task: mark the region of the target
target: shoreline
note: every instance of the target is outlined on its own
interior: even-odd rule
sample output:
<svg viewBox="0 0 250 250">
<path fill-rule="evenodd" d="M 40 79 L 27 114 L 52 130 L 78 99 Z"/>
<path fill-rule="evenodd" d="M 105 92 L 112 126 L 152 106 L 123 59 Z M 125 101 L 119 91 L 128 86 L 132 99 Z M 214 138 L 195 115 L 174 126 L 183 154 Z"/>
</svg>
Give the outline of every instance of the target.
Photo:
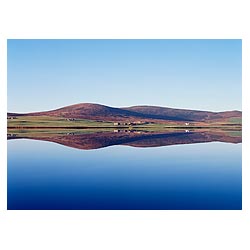
<svg viewBox="0 0 250 250">
<path fill-rule="evenodd" d="M 15 126 L 10 126 L 6 128 L 9 129 L 130 129 L 128 130 L 137 129 L 172 129 L 198 129 L 213 128 L 217 128 L 221 129 L 224 128 L 237 129 L 242 130 L 242 126 L 230 125 L 226 125 L 228 126 L 173 126 L 149 127 L 150 126 L 144 127 L 140 126 L 140 127 L 118 126 L 120 127 L 114 126 L 109 126 L 111 127 L 105 126 L 55 126 L 31 126 L 27 127 Z"/>
</svg>

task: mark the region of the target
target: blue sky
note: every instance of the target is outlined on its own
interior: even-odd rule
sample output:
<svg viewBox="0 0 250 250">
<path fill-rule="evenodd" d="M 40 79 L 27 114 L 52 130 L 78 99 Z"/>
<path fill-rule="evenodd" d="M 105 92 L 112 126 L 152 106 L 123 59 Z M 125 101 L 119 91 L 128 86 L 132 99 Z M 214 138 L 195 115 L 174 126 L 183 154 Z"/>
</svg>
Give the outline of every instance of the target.
<svg viewBox="0 0 250 250">
<path fill-rule="evenodd" d="M 153 105 L 180 108 L 217 111 L 232 110 L 241 110 L 242 72 L 241 40 L 8 40 L 8 112 L 24 112 L 48 110 L 73 104 L 87 102 L 104 104 L 109 106 L 118 107 L 137 105 Z"/>
</svg>

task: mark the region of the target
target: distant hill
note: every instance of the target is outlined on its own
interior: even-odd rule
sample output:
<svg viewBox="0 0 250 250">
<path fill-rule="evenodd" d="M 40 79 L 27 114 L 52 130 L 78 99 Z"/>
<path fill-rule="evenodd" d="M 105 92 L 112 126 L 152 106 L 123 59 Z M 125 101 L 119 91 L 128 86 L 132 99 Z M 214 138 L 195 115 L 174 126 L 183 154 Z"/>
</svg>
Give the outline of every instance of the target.
<svg viewBox="0 0 250 250">
<path fill-rule="evenodd" d="M 60 117 L 82 119 L 94 120 L 109 121 L 131 121 L 131 122 L 140 120 L 141 121 L 152 121 L 163 122 L 167 121 L 194 122 L 225 121 L 229 119 L 241 119 L 242 113 L 241 111 L 214 112 L 206 111 L 190 110 L 182 109 L 178 109 L 162 107 L 152 106 L 135 106 L 123 108 L 116 108 L 102 105 L 98 104 L 86 103 L 81 103 L 49 111 L 28 113 L 23 114 L 13 113 L 8 113 L 8 116 L 20 116 L 24 115 L 35 116 L 47 116 Z"/>
<path fill-rule="evenodd" d="M 168 108 L 164 107 L 150 106 L 134 106 L 132 107 L 125 108 L 123 109 L 135 112 L 145 115 L 149 115 L 153 118 L 158 119 L 162 119 L 166 120 L 170 117 L 175 119 L 176 120 L 181 120 L 198 121 L 219 120 L 234 117 L 239 117 L 239 119 L 242 115 L 242 111 L 230 111 L 220 112 L 200 111 L 194 110 L 180 109 Z"/>
</svg>

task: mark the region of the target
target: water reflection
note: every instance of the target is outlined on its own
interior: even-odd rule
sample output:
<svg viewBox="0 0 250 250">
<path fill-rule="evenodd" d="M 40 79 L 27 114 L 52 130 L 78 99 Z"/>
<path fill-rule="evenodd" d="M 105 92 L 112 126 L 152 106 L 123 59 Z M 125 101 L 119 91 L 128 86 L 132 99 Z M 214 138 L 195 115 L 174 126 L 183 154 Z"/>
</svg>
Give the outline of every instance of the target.
<svg viewBox="0 0 250 250">
<path fill-rule="evenodd" d="M 14 131 L 8 134 L 8 209 L 228 209 L 242 209 L 241 145 L 241 133 L 237 131 L 204 130 L 196 131 L 103 131 L 95 132 L 87 131 L 31 131 Z"/>
<path fill-rule="evenodd" d="M 24 131 L 17 133 L 9 133 L 7 137 L 9 139 L 28 139 L 48 141 L 61 144 L 69 147 L 86 150 L 91 149 L 96 149 L 116 145 L 124 145 L 136 147 L 151 147 L 168 146 L 182 144 L 187 144 L 211 142 L 242 143 L 241 132 L 239 131 L 213 130 L 200 130 L 158 131 L 146 131 L 124 130 L 114 130 L 112 131 L 79 131 L 61 132 L 57 133 L 53 132 L 38 132 Z"/>
</svg>

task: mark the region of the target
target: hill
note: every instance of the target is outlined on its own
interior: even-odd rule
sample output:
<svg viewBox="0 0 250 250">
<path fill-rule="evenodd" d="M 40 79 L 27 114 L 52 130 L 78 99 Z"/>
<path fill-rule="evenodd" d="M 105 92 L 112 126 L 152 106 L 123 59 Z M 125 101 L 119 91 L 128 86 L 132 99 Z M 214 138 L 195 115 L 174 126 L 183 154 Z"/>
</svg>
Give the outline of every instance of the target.
<svg viewBox="0 0 250 250">
<path fill-rule="evenodd" d="M 193 110 L 181 109 L 167 108 L 163 107 L 151 106 L 135 106 L 126 108 L 123 109 L 135 112 L 145 115 L 149 115 L 153 118 L 158 119 L 163 119 L 165 120 L 169 118 L 172 118 L 176 120 L 197 121 L 221 120 L 233 117 L 241 117 L 242 113 L 243 112 L 237 111 L 216 112 L 204 111 Z"/>
<path fill-rule="evenodd" d="M 159 122 L 171 121 L 184 122 L 196 122 L 227 121 L 230 119 L 241 119 L 242 112 L 238 111 L 215 112 L 192 110 L 180 109 L 152 106 L 137 106 L 122 108 L 116 108 L 98 104 L 86 103 L 81 103 L 49 111 L 28 113 L 24 114 L 8 113 L 8 116 L 42 116 L 59 117 L 80 119 L 84 119 L 100 121 L 128 121 L 132 122 L 136 121 Z"/>
</svg>

